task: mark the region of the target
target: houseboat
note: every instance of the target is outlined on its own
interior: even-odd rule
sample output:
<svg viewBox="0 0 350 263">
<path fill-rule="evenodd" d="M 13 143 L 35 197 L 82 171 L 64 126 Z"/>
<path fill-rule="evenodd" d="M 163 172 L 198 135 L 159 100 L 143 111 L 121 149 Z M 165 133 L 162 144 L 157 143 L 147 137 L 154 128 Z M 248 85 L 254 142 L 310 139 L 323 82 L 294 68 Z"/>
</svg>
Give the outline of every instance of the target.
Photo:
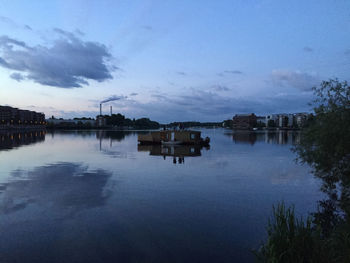
<svg viewBox="0 0 350 263">
<path fill-rule="evenodd" d="M 197 145 L 208 146 L 210 141 L 209 137 L 204 138 L 206 139 L 201 138 L 201 132 L 197 131 L 189 130 L 161 130 L 163 131 L 158 131 L 147 134 L 142 134 L 138 135 L 138 142 L 141 144 L 151 144 L 174 145 Z"/>
</svg>

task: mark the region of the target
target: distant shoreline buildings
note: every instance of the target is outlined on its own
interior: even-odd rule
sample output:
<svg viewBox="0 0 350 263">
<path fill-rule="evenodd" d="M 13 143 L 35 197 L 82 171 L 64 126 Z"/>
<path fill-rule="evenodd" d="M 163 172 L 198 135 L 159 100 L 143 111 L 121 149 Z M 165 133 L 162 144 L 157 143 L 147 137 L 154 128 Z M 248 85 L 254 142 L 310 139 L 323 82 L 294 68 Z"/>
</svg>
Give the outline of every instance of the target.
<svg viewBox="0 0 350 263">
<path fill-rule="evenodd" d="M 8 106 L 0 106 L 0 129 L 22 129 L 43 127 L 52 128 L 83 128 L 87 129 L 92 128 L 112 128 L 131 129 L 136 128 L 140 129 L 144 128 L 148 129 L 150 128 L 155 129 L 159 128 L 159 123 L 152 121 L 147 118 L 135 119 L 131 120 L 120 114 L 116 114 L 106 115 L 100 115 L 96 116 L 96 119 L 91 118 L 59 119 L 53 118 L 45 119 L 45 114 L 33 111 L 20 109 Z M 269 129 L 274 129 L 278 128 L 285 129 L 298 129 L 304 126 L 307 120 L 310 118 L 311 114 L 303 112 L 290 114 L 283 113 L 275 114 L 271 114 L 264 116 L 257 116 L 253 113 L 249 114 L 236 114 L 231 120 L 223 121 L 222 126 L 232 128 L 238 130 Z M 216 124 L 221 126 L 220 122 Z"/>
<path fill-rule="evenodd" d="M 232 119 L 232 128 L 239 130 L 247 130 L 257 128 L 277 128 L 296 129 L 300 128 L 305 125 L 306 122 L 311 115 L 307 113 L 300 113 L 288 114 L 284 113 L 276 114 L 271 114 L 264 116 L 257 116 L 253 113 L 250 114 L 236 114 Z"/>
<path fill-rule="evenodd" d="M 19 127 L 38 126 L 42 126 L 46 124 L 45 118 L 45 114 L 33 111 L 28 110 L 24 110 L 7 106 L 0 106 L 0 126 L 5 128 L 10 127 Z"/>
</svg>

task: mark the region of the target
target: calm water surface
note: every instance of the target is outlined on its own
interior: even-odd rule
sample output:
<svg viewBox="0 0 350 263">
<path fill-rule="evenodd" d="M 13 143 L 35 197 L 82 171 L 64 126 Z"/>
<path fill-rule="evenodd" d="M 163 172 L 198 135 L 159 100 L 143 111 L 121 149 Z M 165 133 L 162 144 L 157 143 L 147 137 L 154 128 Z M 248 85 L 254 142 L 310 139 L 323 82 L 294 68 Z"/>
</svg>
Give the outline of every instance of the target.
<svg viewBox="0 0 350 263">
<path fill-rule="evenodd" d="M 295 154 L 290 151 L 292 144 L 298 141 L 298 133 L 235 133 L 221 129 L 202 129 L 202 137 L 208 136 L 212 139 L 210 149 L 189 147 L 176 148 L 142 147 L 137 145 L 137 132 L 119 132 L 107 131 L 42 133 L 0 134 L 0 262 L 197 262 L 254 262 L 251 250 L 257 247 L 266 236 L 265 229 L 272 205 L 282 200 L 289 204 L 295 204 L 297 213 L 302 216 L 315 210 L 317 200 L 321 199 L 318 181 L 309 174 L 309 168 L 295 164 Z"/>
</svg>

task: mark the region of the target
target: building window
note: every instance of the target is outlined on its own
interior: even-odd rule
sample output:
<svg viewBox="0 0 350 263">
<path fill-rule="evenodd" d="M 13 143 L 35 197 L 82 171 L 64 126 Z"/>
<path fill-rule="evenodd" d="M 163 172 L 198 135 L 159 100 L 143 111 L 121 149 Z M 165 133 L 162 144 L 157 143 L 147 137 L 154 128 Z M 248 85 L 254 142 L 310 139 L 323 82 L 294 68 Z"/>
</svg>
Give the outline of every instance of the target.
<svg viewBox="0 0 350 263">
<path fill-rule="evenodd" d="M 190 137 L 193 141 L 195 138 L 195 134 L 190 134 Z"/>
</svg>

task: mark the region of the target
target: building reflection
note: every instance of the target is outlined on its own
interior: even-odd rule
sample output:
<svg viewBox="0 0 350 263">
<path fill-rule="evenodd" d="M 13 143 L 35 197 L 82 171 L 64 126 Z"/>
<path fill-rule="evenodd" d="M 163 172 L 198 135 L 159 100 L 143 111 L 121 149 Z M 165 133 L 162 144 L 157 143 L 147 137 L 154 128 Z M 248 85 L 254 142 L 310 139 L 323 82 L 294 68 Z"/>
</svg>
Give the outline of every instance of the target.
<svg viewBox="0 0 350 263">
<path fill-rule="evenodd" d="M 230 133 L 225 133 L 226 136 L 232 137 L 232 140 L 237 144 L 249 144 L 253 145 L 256 143 L 261 142 L 271 144 L 288 144 L 293 145 L 299 143 L 300 139 L 300 132 L 290 131 L 259 131 L 257 132 L 241 131 Z"/>
<path fill-rule="evenodd" d="M 38 131 L 17 132 L 9 131 L 0 131 L 0 150 L 8 150 L 14 148 L 15 148 L 26 145 L 42 142 L 45 140 L 46 131 L 42 130 Z"/>
<path fill-rule="evenodd" d="M 165 161 L 167 157 L 171 159 L 174 164 L 184 164 L 185 160 L 185 157 L 197 157 L 201 156 L 201 151 L 204 147 L 203 146 L 193 145 L 184 145 L 168 146 L 157 144 L 159 145 L 140 145 L 139 143 L 138 147 L 138 151 L 141 152 L 148 152 L 153 156 L 162 156 Z M 209 147 L 205 147 L 205 149 L 209 150 Z"/>
<path fill-rule="evenodd" d="M 100 130 L 96 132 L 96 137 L 99 141 L 100 145 L 100 152 L 103 148 L 102 143 L 103 140 L 109 140 L 109 146 L 111 149 L 113 145 L 113 141 L 119 142 L 124 140 L 125 138 L 126 137 L 136 133 L 132 131 L 112 131 Z"/>
<path fill-rule="evenodd" d="M 114 141 L 118 141 L 119 142 L 125 139 L 126 136 L 130 135 L 135 133 L 136 132 L 128 131 L 111 131 L 101 130 L 96 132 L 96 138 L 99 139 L 109 139 Z"/>
</svg>

